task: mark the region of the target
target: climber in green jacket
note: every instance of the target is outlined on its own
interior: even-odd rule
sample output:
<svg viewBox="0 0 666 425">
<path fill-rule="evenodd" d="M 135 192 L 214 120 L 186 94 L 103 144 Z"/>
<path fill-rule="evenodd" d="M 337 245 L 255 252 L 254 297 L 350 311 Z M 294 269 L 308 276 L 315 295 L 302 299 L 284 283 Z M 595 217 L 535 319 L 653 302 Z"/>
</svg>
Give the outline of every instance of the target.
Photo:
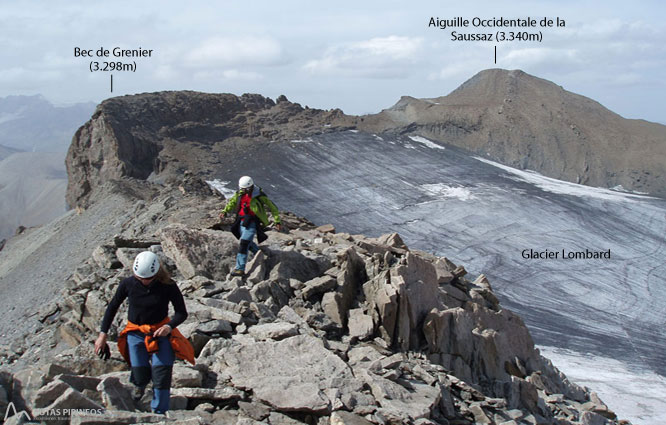
<svg viewBox="0 0 666 425">
<path fill-rule="evenodd" d="M 252 178 L 248 176 L 242 176 L 239 181 L 239 190 L 228 200 L 226 205 L 220 214 L 221 219 L 233 210 L 237 213 L 237 217 L 231 229 L 232 233 L 240 240 L 239 251 L 237 255 L 235 268 L 231 275 L 243 277 L 247 261 L 248 251 L 255 253 L 260 249 L 253 240 L 256 234 L 259 244 L 268 237 L 264 234 L 264 228 L 270 226 L 266 210 L 267 207 L 273 216 L 276 230 L 281 231 L 281 223 L 278 209 L 259 187 L 254 185 Z"/>
</svg>

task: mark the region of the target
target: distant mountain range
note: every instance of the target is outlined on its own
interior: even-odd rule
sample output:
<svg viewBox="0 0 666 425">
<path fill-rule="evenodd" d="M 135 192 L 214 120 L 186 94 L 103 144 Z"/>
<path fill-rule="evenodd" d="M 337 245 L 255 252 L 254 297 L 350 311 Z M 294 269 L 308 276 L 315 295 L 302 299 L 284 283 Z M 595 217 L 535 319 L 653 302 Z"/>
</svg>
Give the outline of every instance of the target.
<svg viewBox="0 0 666 425">
<path fill-rule="evenodd" d="M 77 128 L 89 119 L 95 107 L 95 103 L 86 103 L 63 107 L 54 106 L 42 96 L 10 96 L 0 99 L 0 240 L 11 236 L 19 225 L 34 226 L 43 224 L 65 213 L 64 195 L 67 180 L 64 162 L 65 153 Z"/>
<path fill-rule="evenodd" d="M 55 106 L 39 94 L 32 96 L 11 96 L 0 98 L 0 145 L 9 148 L 25 151 L 50 152 L 66 152 L 76 129 L 89 119 L 95 107 L 94 103 L 82 103 L 69 106 Z M 3 151 L 0 147 L 0 159 Z"/>
</svg>

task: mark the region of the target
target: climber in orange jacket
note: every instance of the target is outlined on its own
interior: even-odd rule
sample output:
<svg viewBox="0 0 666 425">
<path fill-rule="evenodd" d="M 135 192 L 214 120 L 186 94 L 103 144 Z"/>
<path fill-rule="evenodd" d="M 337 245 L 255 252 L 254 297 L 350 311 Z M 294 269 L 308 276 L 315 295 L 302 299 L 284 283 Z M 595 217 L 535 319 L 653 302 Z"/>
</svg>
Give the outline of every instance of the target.
<svg viewBox="0 0 666 425">
<path fill-rule="evenodd" d="M 133 267 L 134 275 L 121 281 L 112 300 L 107 307 L 101 326 L 101 331 L 95 343 L 95 351 L 101 356 L 108 356 L 107 333 L 118 309 L 125 299 L 129 299 L 128 322 L 118 338 L 118 349 L 131 366 L 130 381 L 136 386 L 133 395 L 136 401 L 143 395 L 146 386 L 152 378 L 153 384 L 153 398 L 150 405 L 154 413 L 164 413 L 168 412 L 173 364 L 176 356 L 194 364 L 194 351 L 192 346 L 176 328 L 188 317 L 183 297 L 178 287 L 160 264 L 158 256 L 151 251 L 145 251 L 136 256 Z M 174 308 L 173 318 L 168 318 L 168 306 L 170 302 Z"/>
</svg>

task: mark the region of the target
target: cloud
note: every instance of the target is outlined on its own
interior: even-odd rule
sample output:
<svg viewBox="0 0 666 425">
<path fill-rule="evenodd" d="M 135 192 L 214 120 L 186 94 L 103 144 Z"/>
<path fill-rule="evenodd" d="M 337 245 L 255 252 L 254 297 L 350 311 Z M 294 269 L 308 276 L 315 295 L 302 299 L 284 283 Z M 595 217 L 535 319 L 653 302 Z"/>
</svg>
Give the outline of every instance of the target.
<svg viewBox="0 0 666 425">
<path fill-rule="evenodd" d="M 275 40 L 271 38 L 250 36 L 246 37 L 217 37 L 206 39 L 184 56 L 186 66 L 196 68 L 219 67 L 230 67 L 242 65 L 249 66 L 263 66 L 278 65 L 284 61 L 281 45 Z"/>
<path fill-rule="evenodd" d="M 543 48 L 545 47 L 529 47 L 525 48 L 512 49 L 499 60 L 503 65 L 510 69 L 531 69 L 536 67 L 551 66 L 564 67 L 568 69 L 575 69 L 583 65 L 584 61 L 580 56 L 580 52 L 575 49 Z"/>
<path fill-rule="evenodd" d="M 308 61 L 304 67 L 305 70 L 313 74 L 353 76 L 359 77 L 392 78 L 408 76 L 410 69 L 419 59 L 419 55 L 422 51 L 423 39 L 398 36 L 388 37 L 381 37 L 330 47 L 321 58 Z"/>
<path fill-rule="evenodd" d="M 251 71 L 245 71 L 234 69 L 230 69 L 226 70 L 222 70 L 218 71 L 214 70 L 202 70 L 193 74 L 193 79 L 198 80 L 227 80 L 250 81 L 255 81 L 264 78 L 261 74 Z"/>
</svg>

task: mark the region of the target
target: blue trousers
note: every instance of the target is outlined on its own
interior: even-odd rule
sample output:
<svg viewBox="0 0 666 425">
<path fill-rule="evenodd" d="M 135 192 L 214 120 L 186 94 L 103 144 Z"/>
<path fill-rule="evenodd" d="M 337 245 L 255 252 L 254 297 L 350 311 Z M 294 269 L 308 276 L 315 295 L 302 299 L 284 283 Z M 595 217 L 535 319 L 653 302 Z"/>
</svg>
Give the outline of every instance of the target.
<svg viewBox="0 0 666 425">
<path fill-rule="evenodd" d="M 241 223 L 240 228 L 241 234 L 239 251 L 237 255 L 235 269 L 238 270 L 244 271 L 247 262 L 248 252 L 256 253 L 259 249 L 257 245 L 253 240 L 257 232 L 255 220 L 251 220 L 247 227 Z"/>
<path fill-rule="evenodd" d="M 151 402 L 151 408 L 153 412 L 163 414 L 169 410 L 170 392 L 173 363 L 175 359 L 175 355 L 168 337 L 162 337 L 158 338 L 159 351 L 152 354 L 148 353 L 144 342 L 145 334 L 138 332 L 129 332 L 127 339 L 129 350 L 131 366 L 131 381 L 135 386 L 144 387 L 153 379 L 153 398 Z"/>
</svg>

